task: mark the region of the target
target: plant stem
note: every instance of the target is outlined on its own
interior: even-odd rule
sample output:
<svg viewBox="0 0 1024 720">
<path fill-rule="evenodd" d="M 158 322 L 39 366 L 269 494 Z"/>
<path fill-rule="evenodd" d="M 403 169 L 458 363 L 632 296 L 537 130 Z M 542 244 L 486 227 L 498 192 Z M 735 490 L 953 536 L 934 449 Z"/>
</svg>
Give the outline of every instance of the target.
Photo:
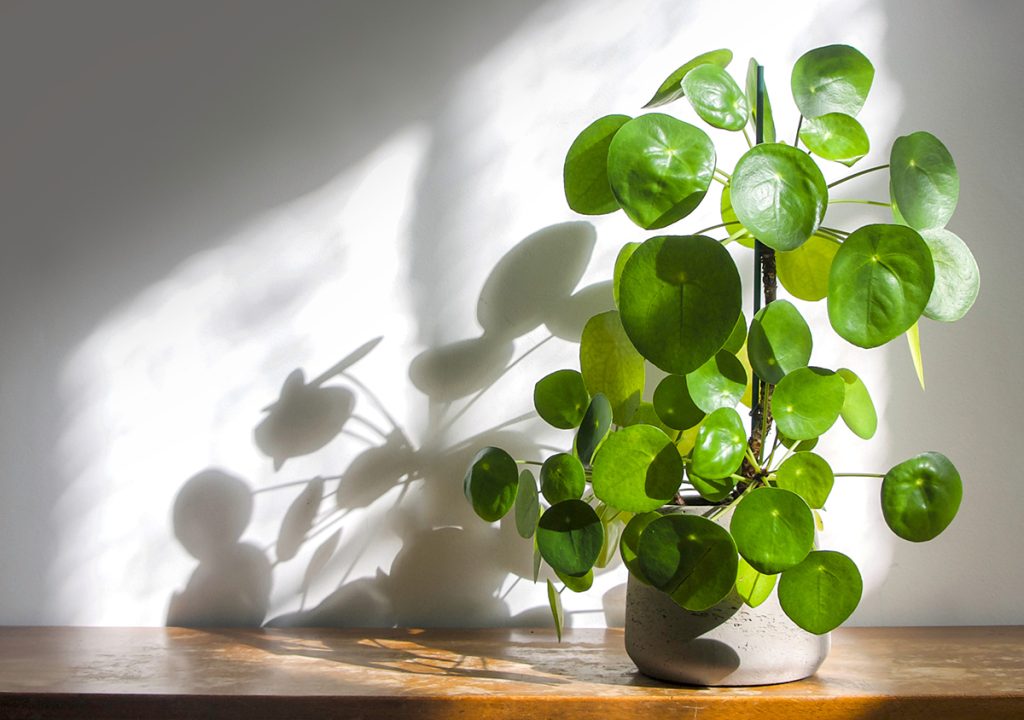
<svg viewBox="0 0 1024 720">
<path fill-rule="evenodd" d="M 749 231 L 742 227 L 725 239 L 719 242 L 724 246 L 728 244 L 737 240 Z"/>
<path fill-rule="evenodd" d="M 883 164 L 857 172 L 833 182 L 827 185 L 828 189 L 834 187 L 847 181 L 863 175 L 890 167 L 889 164 Z"/>
<path fill-rule="evenodd" d="M 803 118 L 805 117 L 801 114 L 799 118 L 793 143 L 793 145 L 795 148 L 799 146 L 799 136 L 802 125 Z"/>
<path fill-rule="evenodd" d="M 755 470 L 758 474 L 764 471 L 756 458 L 755 459 L 753 452 L 749 446 L 745 448 L 745 454 L 747 460 Z"/>
<path fill-rule="evenodd" d="M 724 179 L 721 177 L 717 175 L 713 175 L 712 178 L 713 180 L 718 182 L 723 185 L 723 186 L 728 185 L 728 180 Z"/>
<path fill-rule="evenodd" d="M 715 173 L 717 173 L 723 176 L 727 179 L 731 179 L 731 174 L 725 171 L 720 168 L 716 167 L 715 169 Z"/>
<path fill-rule="evenodd" d="M 731 223 L 722 222 L 718 224 L 707 227 L 699 230 L 692 234 L 696 235 L 701 235 L 709 231 L 725 227 Z"/>
<path fill-rule="evenodd" d="M 753 148 L 754 144 L 745 125 L 742 130 L 743 130 L 743 134 L 746 141 L 748 145 L 748 148 Z"/>
<path fill-rule="evenodd" d="M 886 202 L 862 199 L 838 199 L 836 200 L 830 200 L 829 205 L 840 204 L 862 204 L 891 208 L 891 202 Z"/>
<path fill-rule="evenodd" d="M 543 466 L 543 462 L 527 460 L 515 460 L 516 464 L 526 465 Z"/>
<path fill-rule="evenodd" d="M 825 226 L 821 226 L 818 230 L 823 230 L 830 233 L 843 237 L 849 236 L 851 233 L 847 231 L 835 228 Z"/>
</svg>

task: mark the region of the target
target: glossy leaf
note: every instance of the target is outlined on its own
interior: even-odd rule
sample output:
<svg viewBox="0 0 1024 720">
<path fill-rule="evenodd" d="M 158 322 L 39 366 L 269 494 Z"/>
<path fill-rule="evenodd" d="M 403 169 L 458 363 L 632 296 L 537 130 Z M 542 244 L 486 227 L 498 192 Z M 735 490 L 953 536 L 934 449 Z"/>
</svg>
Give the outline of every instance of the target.
<svg viewBox="0 0 1024 720">
<path fill-rule="evenodd" d="M 565 500 L 581 498 L 585 489 L 585 473 L 582 463 L 573 455 L 566 453 L 558 453 L 547 458 L 544 462 L 540 471 L 541 485 L 541 491 L 545 499 L 553 505 Z"/>
<path fill-rule="evenodd" d="M 478 516 L 489 523 L 499 520 L 512 508 L 517 494 L 519 473 L 515 462 L 509 454 L 500 448 L 485 447 L 476 454 L 464 479 L 464 492 Z"/>
<path fill-rule="evenodd" d="M 563 633 L 564 619 L 564 613 L 559 592 L 556 589 L 550 579 L 547 582 L 547 592 L 549 604 L 549 608 L 552 615 L 558 641 L 561 642 Z"/>
<path fill-rule="evenodd" d="M 609 435 L 594 459 L 591 479 L 594 493 L 601 501 L 625 511 L 639 513 L 655 510 L 674 497 L 682 480 L 682 460 L 672 441 L 662 431 L 648 425 L 633 425 Z"/>
<path fill-rule="evenodd" d="M 696 515 L 674 514 L 661 517 L 650 523 L 640 536 L 638 557 L 644 573 L 654 586 L 670 594 L 676 603 L 690 611 L 703 611 L 717 604 L 732 590 L 737 574 L 738 562 L 736 546 L 728 531 L 710 520 Z"/>
<path fill-rule="evenodd" d="M 720 210 L 722 222 L 725 223 L 725 231 L 731 237 L 742 229 L 745 229 L 738 219 L 732 206 L 730 185 L 728 184 L 723 187 L 720 203 Z M 745 247 L 753 249 L 755 242 L 754 237 L 748 232 L 744 232 L 734 240 Z"/>
<path fill-rule="evenodd" d="M 712 413 L 702 422 L 692 454 L 691 471 L 702 478 L 709 480 L 725 478 L 738 470 L 744 457 L 746 446 L 746 431 L 741 417 L 737 411 L 731 408 L 719 408 Z"/>
<path fill-rule="evenodd" d="M 767 574 L 775 574 L 799 564 L 812 549 L 814 540 L 814 520 L 807 503 L 796 494 L 787 490 L 763 486 L 749 493 L 738 503 L 730 522 L 730 531 L 740 553 L 757 571 Z"/>
<path fill-rule="evenodd" d="M 626 424 L 639 405 L 644 386 L 645 370 L 644 358 L 634 349 L 621 324 L 618 312 L 614 310 L 596 315 L 589 320 L 583 330 L 580 346 L 580 365 L 586 389 L 591 395 L 602 394 L 611 402 L 614 423 L 621 425 Z"/>
<path fill-rule="evenodd" d="M 654 511 L 636 515 L 627 523 L 620 540 L 619 545 L 620 555 L 624 564 L 632 575 L 645 584 L 652 584 L 644 572 L 638 557 L 640 537 L 648 525 L 662 516 Z"/>
<path fill-rule="evenodd" d="M 708 479 L 695 474 L 692 471 L 687 473 L 688 480 L 702 497 L 707 501 L 711 503 L 717 503 L 722 501 L 728 497 L 736 485 L 736 480 L 731 475 L 722 478 Z"/>
<path fill-rule="evenodd" d="M 824 159 L 838 162 L 850 167 L 870 151 L 870 141 L 866 132 L 862 126 L 854 117 L 841 113 L 829 113 L 818 117 L 805 119 L 801 127 L 800 138 L 811 152 Z"/>
<path fill-rule="evenodd" d="M 919 323 L 915 323 L 905 334 L 911 355 L 914 368 L 922 390 L 926 390 L 924 374 L 919 327 Z"/>
<path fill-rule="evenodd" d="M 537 531 L 537 543 L 544 561 L 558 572 L 570 575 L 582 576 L 592 568 L 600 552 L 603 538 L 603 529 L 599 518 L 591 506 L 581 500 L 572 499 L 560 502 L 548 508 L 540 518 Z"/>
<path fill-rule="evenodd" d="M 845 45 L 830 45 L 809 51 L 799 58 L 794 66 L 791 79 L 792 94 L 797 107 L 805 118 L 813 118 L 836 112 L 856 116 L 863 106 L 873 81 L 874 69 L 870 61 L 856 49 Z"/>
<path fill-rule="evenodd" d="M 884 518 L 892 531 L 901 538 L 915 542 L 927 541 L 937 536 L 951 523 L 959 508 L 962 497 L 962 483 L 958 471 L 944 455 L 936 452 L 925 452 L 892 467 L 883 479 L 881 490 L 881 501 Z"/>
<path fill-rule="evenodd" d="M 775 586 L 777 575 L 769 575 L 761 573 L 754 569 L 747 561 L 740 556 L 735 588 L 737 593 L 747 605 L 753 608 L 763 603 L 770 595 Z"/>
<path fill-rule="evenodd" d="M 799 247 L 791 251 L 776 253 L 776 265 L 778 281 L 790 294 L 799 299 L 811 302 L 821 300 L 827 296 L 830 270 L 835 255 L 839 247 L 839 243 L 815 234 Z"/>
<path fill-rule="evenodd" d="M 845 381 L 845 394 L 841 416 L 850 430 L 863 439 L 871 439 L 877 430 L 877 414 L 869 392 L 863 381 L 852 371 L 842 367 L 836 373 Z"/>
<path fill-rule="evenodd" d="M 827 186 L 820 169 L 806 154 L 790 146 L 776 143 L 755 146 L 741 157 L 732 176 L 730 194 L 733 209 L 742 225 L 766 245 L 776 250 L 787 251 L 796 249 L 815 233 L 824 216 L 828 200 Z"/>
<path fill-rule="evenodd" d="M 718 65 L 707 63 L 693 69 L 685 75 L 682 81 L 682 88 L 693 109 L 700 118 L 714 127 L 731 131 L 740 131 L 747 124 L 750 112 L 744 92 L 728 72 Z"/>
<path fill-rule="evenodd" d="M 756 128 L 756 114 L 757 104 L 756 100 L 757 88 L 757 59 L 751 58 L 748 64 L 745 87 L 747 102 L 751 112 L 751 118 Z M 764 115 L 763 130 L 763 142 L 768 143 L 776 143 L 776 134 L 771 105 L 766 87 L 763 102 Z"/>
<path fill-rule="evenodd" d="M 565 585 L 571 591 L 577 593 L 585 592 L 591 588 L 593 584 L 594 576 L 593 569 L 580 576 L 574 576 L 555 571 L 556 575 Z"/>
<path fill-rule="evenodd" d="M 677 375 L 668 375 L 658 384 L 653 396 L 653 404 L 658 417 L 670 428 L 677 430 L 684 430 L 695 426 L 704 418 L 705 414 L 695 403 L 690 394 L 685 376 Z"/>
<path fill-rule="evenodd" d="M 562 429 L 571 429 L 579 426 L 590 402 L 590 397 L 581 374 L 576 370 L 567 369 L 556 371 L 546 376 L 536 383 L 534 390 L 534 405 L 541 418 L 554 427 Z"/>
<path fill-rule="evenodd" d="M 748 358 L 753 369 L 762 380 L 770 384 L 776 384 L 788 373 L 807 365 L 810 359 L 812 350 L 812 337 L 808 325 L 796 307 L 785 299 L 779 299 L 765 306 L 756 314 L 751 322 L 747 346 Z"/>
<path fill-rule="evenodd" d="M 608 155 L 608 176 L 615 198 L 633 222 L 645 229 L 663 228 L 690 214 L 702 200 L 711 182 L 716 160 L 715 148 L 709 137 L 699 128 L 664 114 L 652 113 L 634 119 L 624 125 L 613 138 Z"/>
<path fill-rule="evenodd" d="M 978 294 L 980 285 L 980 272 L 975 258 L 965 243 L 956 234 L 944 229 L 921 230 L 921 236 L 930 249 L 935 271 L 935 282 L 923 314 L 930 319 L 946 322 L 953 322 L 963 317 L 973 305 Z"/>
<path fill-rule="evenodd" d="M 722 350 L 700 367 L 687 375 L 686 380 L 690 396 L 701 411 L 708 413 L 722 407 L 735 407 L 743 395 L 747 382 L 747 374 L 741 362 L 732 353 Z"/>
<path fill-rule="evenodd" d="M 585 465 L 590 463 L 594 453 L 601 442 L 608 433 L 612 422 L 612 406 L 604 395 L 599 394 L 593 397 L 581 423 L 575 439 L 575 450 L 578 457 Z"/>
<path fill-rule="evenodd" d="M 864 348 L 877 347 L 906 332 L 920 317 L 930 297 L 934 282 L 934 267 L 928 245 L 914 229 L 898 225 L 875 224 L 862 227 L 850 235 L 836 253 L 830 273 L 828 304 L 829 321 L 838 334 L 849 342 Z"/>
<path fill-rule="evenodd" d="M 845 397 L 845 382 L 838 374 L 818 368 L 809 367 L 795 370 L 784 377 L 776 386 L 772 401 L 772 411 L 780 432 L 793 440 L 808 440 L 819 437 L 829 429 L 840 415 Z"/>
<path fill-rule="evenodd" d="M 514 508 L 517 533 L 525 539 L 532 538 L 535 534 L 540 514 L 540 505 L 536 481 L 530 471 L 525 469 L 520 472 Z"/>
<path fill-rule="evenodd" d="M 734 55 L 729 49 L 720 49 L 701 54 L 685 63 L 670 74 L 662 83 L 655 94 L 643 107 L 648 108 L 660 106 L 676 100 L 685 94 L 681 84 L 683 79 L 689 71 L 701 65 L 711 63 L 724 68 L 730 63 Z"/>
<path fill-rule="evenodd" d="M 742 289 L 738 270 L 727 250 L 710 238 L 699 236 L 659 236 L 648 240 L 633 254 L 623 270 L 620 291 L 621 322 L 634 347 L 646 358 L 666 372 L 683 375 L 696 369 L 717 353 L 729 338 L 741 313 Z"/>
<path fill-rule="evenodd" d="M 890 190 L 893 202 L 908 225 L 918 230 L 944 227 L 956 209 L 959 193 L 959 177 L 954 161 L 948 150 L 935 136 L 925 132 L 916 132 L 899 138 L 893 143 L 890 155 Z"/>
<path fill-rule="evenodd" d="M 579 213 L 587 215 L 599 215 L 613 212 L 620 209 L 608 181 L 608 151 L 613 138 L 620 128 L 633 118 L 625 115 L 608 115 L 593 122 L 579 134 L 570 147 L 564 163 L 563 176 L 565 194 L 569 207 Z"/>
<path fill-rule="evenodd" d="M 616 257 L 613 273 L 613 297 L 616 308 L 619 306 L 619 297 L 621 277 L 623 269 L 626 263 L 639 246 L 642 244 L 638 242 L 630 242 L 623 245 Z"/>
<path fill-rule="evenodd" d="M 776 473 L 776 484 L 779 488 L 790 491 L 800 496 L 811 508 L 822 509 L 834 485 L 834 474 L 832 469 L 824 458 L 812 452 L 804 451 L 793 454 L 780 465 Z"/>
<path fill-rule="evenodd" d="M 851 615 L 858 605 L 862 594 L 863 584 L 859 570 L 851 559 L 841 553 L 833 551 L 812 551 L 802 563 L 782 573 L 778 585 L 778 597 L 783 610 L 796 625 L 809 632 L 820 635 L 829 632 L 840 625 Z"/>
</svg>

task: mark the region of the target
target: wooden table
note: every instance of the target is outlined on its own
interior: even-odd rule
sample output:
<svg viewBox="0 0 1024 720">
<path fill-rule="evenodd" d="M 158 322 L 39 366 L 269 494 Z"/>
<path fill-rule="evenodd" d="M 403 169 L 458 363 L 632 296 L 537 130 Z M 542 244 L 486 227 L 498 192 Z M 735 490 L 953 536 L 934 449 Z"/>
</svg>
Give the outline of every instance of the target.
<svg viewBox="0 0 1024 720">
<path fill-rule="evenodd" d="M 548 630 L 427 630 L 247 629 L 197 630 L 170 628 L 0 628 L 0 718 L 317 718 L 408 718 L 425 719 L 556 718 L 560 720 L 630 718 L 812 718 L 885 718 L 941 720 L 948 718 L 1024 718 L 1024 627 L 896 628 L 842 629 L 834 633 L 833 651 L 819 673 L 811 679 L 779 686 L 703 689 L 670 686 L 639 675 L 625 654 L 621 630 L 569 630 L 560 645 Z"/>
</svg>

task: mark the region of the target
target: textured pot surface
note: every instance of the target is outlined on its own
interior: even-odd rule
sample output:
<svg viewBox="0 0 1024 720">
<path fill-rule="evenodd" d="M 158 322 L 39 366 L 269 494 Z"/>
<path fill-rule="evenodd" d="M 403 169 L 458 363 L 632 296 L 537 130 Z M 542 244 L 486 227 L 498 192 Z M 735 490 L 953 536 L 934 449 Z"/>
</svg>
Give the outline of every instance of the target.
<svg viewBox="0 0 1024 720">
<path fill-rule="evenodd" d="M 630 574 L 627 589 L 625 624 L 625 645 L 627 653 L 642 673 L 654 678 L 682 684 L 728 686 L 774 684 L 798 680 L 810 676 L 820 667 L 830 648 L 830 635 L 817 636 L 800 629 L 786 616 L 779 604 L 775 589 L 762 604 L 755 608 L 748 607 L 735 592 L 717 605 L 704 612 L 691 612 L 680 607 L 666 594 L 637 580 Z"/>
</svg>

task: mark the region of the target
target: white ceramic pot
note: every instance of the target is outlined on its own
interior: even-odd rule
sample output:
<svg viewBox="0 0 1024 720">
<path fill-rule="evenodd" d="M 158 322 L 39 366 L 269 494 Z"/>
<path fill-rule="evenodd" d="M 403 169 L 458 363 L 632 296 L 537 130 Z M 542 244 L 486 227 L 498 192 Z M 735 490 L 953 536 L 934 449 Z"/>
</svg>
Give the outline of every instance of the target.
<svg viewBox="0 0 1024 720">
<path fill-rule="evenodd" d="M 676 683 L 706 686 L 736 686 L 774 684 L 798 680 L 810 676 L 820 667 L 830 648 L 830 635 L 817 636 L 800 629 L 784 614 L 774 590 L 768 599 L 756 608 L 748 607 L 735 592 L 714 607 L 702 612 L 691 612 L 680 607 L 666 594 L 637 580 L 631 575 L 628 579 L 625 620 L 625 645 L 627 653 L 642 673 L 654 678 Z M 672 508 L 672 511 L 705 513 L 714 508 Z M 728 523 L 726 515 L 719 522 Z"/>
</svg>

